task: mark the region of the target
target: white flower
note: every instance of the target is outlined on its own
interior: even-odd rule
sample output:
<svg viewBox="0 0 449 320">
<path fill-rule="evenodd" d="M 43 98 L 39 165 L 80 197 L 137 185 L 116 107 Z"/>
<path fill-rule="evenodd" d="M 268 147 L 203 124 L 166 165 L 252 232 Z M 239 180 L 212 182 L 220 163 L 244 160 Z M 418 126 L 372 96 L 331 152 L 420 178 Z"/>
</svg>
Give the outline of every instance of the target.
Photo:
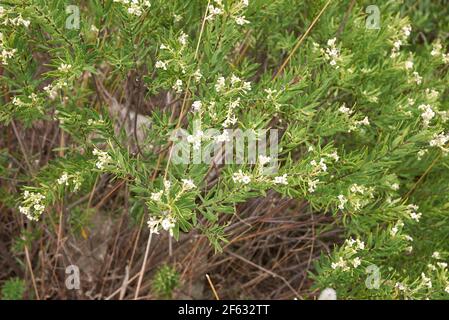
<svg viewBox="0 0 449 320">
<path fill-rule="evenodd" d="M 263 166 L 271 161 L 271 158 L 269 156 L 259 155 L 259 157 L 258 157 L 260 165 Z"/>
<path fill-rule="evenodd" d="M 425 92 L 426 92 L 427 97 L 430 99 L 434 99 L 438 97 L 439 96 L 439 92 L 437 90 L 433 89 L 431 89 L 427 88 Z"/>
<path fill-rule="evenodd" d="M 68 186 L 69 185 L 68 180 L 69 178 L 67 173 L 65 171 L 57 181 L 57 183 L 61 185 L 64 184 Z"/>
<path fill-rule="evenodd" d="M 446 285 L 445 292 L 449 294 L 449 284 L 447 287 Z"/>
<path fill-rule="evenodd" d="M 402 29 L 403 34 L 405 37 L 406 38 L 410 36 L 412 28 L 410 25 L 406 25 L 408 26 L 404 26 Z"/>
<path fill-rule="evenodd" d="M 446 53 L 442 54 L 442 62 L 446 64 L 449 63 L 449 53 Z"/>
<path fill-rule="evenodd" d="M 429 270 L 434 271 L 436 271 L 438 269 L 434 266 L 436 265 L 430 264 L 427 265 L 427 266 Z"/>
<path fill-rule="evenodd" d="M 188 35 L 186 34 L 182 31 L 181 30 L 181 34 L 178 39 L 182 46 L 184 46 L 188 43 L 187 42 Z"/>
<path fill-rule="evenodd" d="M 434 134 L 433 139 L 429 141 L 430 146 L 434 147 L 438 147 L 442 149 L 444 149 L 444 148 L 446 144 L 449 140 L 449 134 L 447 135 L 443 132 L 439 134 Z"/>
<path fill-rule="evenodd" d="M 37 221 L 42 214 L 45 209 L 43 202 L 46 197 L 40 193 L 35 192 L 31 192 L 26 189 L 23 194 L 23 199 L 22 206 L 19 206 L 19 211 L 23 214 L 30 220 Z"/>
<path fill-rule="evenodd" d="M 164 180 L 164 187 L 167 192 L 171 187 L 171 182 L 168 180 Z"/>
<path fill-rule="evenodd" d="M 401 284 L 403 283 L 398 282 L 395 284 L 395 288 L 396 288 L 401 291 L 405 291 L 406 289 L 405 285 Z"/>
<path fill-rule="evenodd" d="M 411 219 L 416 220 L 414 221 L 419 222 L 420 219 L 422 215 L 421 213 L 411 212 L 410 215 Z"/>
<path fill-rule="evenodd" d="M 351 115 L 352 113 L 350 108 L 346 107 L 346 105 L 344 105 L 339 108 L 339 112 L 343 113 L 344 114 Z"/>
<path fill-rule="evenodd" d="M 208 12 L 209 14 L 206 18 L 206 20 L 212 20 L 216 17 L 215 16 L 223 14 L 223 12 L 222 8 L 218 7 L 214 7 L 213 5 L 209 5 L 208 8 Z"/>
<path fill-rule="evenodd" d="M 182 179 L 183 184 L 183 188 L 188 191 L 189 190 L 196 188 L 196 186 L 193 181 L 194 180 L 188 179 Z"/>
<path fill-rule="evenodd" d="M 172 87 L 177 93 L 182 93 L 183 87 L 182 89 L 183 85 L 183 81 L 179 79 L 178 79 Z"/>
<path fill-rule="evenodd" d="M 200 112 L 202 107 L 202 102 L 200 101 L 194 101 L 192 105 L 193 111 L 196 112 Z"/>
<path fill-rule="evenodd" d="M 214 137 L 214 139 L 215 143 L 219 143 L 231 141 L 230 140 L 229 134 L 227 130 L 223 130 L 223 133 Z"/>
<path fill-rule="evenodd" d="M 419 207 L 413 204 L 409 204 L 407 207 L 409 215 L 410 215 L 411 219 L 416 220 L 414 221 L 418 222 L 422 215 L 421 213 L 417 213 L 417 211 L 419 208 Z"/>
<path fill-rule="evenodd" d="M 341 194 L 337 196 L 339 202 L 338 207 L 341 211 L 342 210 L 344 209 L 346 204 L 348 201 L 346 197 L 343 195 Z"/>
<path fill-rule="evenodd" d="M 158 192 L 155 192 L 151 193 L 151 197 L 150 195 L 151 200 L 156 201 L 154 202 L 158 202 L 160 201 L 163 194 L 163 191 L 162 190 Z"/>
<path fill-rule="evenodd" d="M 204 134 L 202 130 L 195 130 L 194 135 L 191 135 L 187 136 L 187 142 L 193 144 L 194 151 L 195 150 L 199 150 L 201 146 L 201 144 Z"/>
<path fill-rule="evenodd" d="M 235 86 L 236 84 L 241 82 L 241 79 L 233 74 L 232 73 L 230 81 L 232 86 Z"/>
<path fill-rule="evenodd" d="M 15 96 L 12 100 L 12 104 L 16 106 L 21 106 L 25 105 L 25 104 L 20 98 L 16 97 Z"/>
<path fill-rule="evenodd" d="M 356 268 L 361 264 L 361 259 L 358 257 L 356 257 L 352 262 L 352 263 L 355 269 Z"/>
<path fill-rule="evenodd" d="M 166 230 L 164 231 L 169 231 L 169 233 L 172 237 L 173 233 L 173 229 L 175 226 L 175 220 L 171 217 L 167 217 L 162 220 L 161 225 L 162 229 Z"/>
<path fill-rule="evenodd" d="M 349 270 L 349 266 L 348 268 L 346 261 L 345 262 L 341 256 L 338 261 L 331 264 L 331 268 L 335 270 L 339 268 L 340 268 L 344 271 L 348 271 Z"/>
<path fill-rule="evenodd" d="M 30 208 L 28 207 L 19 206 L 19 209 L 20 213 L 24 214 L 24 215 L 28 216 L 30 212 Z"/>
<path fill-rule="evenodd" d="M 271 100 L 272 98 L 273 100 L 273 95 L 278 91 L 270 88 L 267 89 L 264 89 L 264 90 L 267 94 L 267 99 Z"/>
<path fill-rule="evenodd" d="M 251 89 L 251 82 L 247 81 L 244 81 L 243 83 L 242 90 L 246 93 L 247 91 L 251 91 L 252 87 Z"/>
<path fill-rule="evenodd" d="M 248 184 L 251 182 L 251 178 L 250 176 L 243 173 L 242 170 L 237 171 L 239 172 L 234 173 L 232 178 L 235 184 L 236 183 Z"/>
<path fill-rule="evenodd" d="M 156 62 L 155 67 L 159 69 L 167 70 L 167 63 L 163 61 L 159 60 L 157 61 Z"/>
<path fill-rule="evenodd" d="M 73 184 L 73 192 L 74 192 L 78 191 L 81 186 L 83 180 L 79 174 L 77 174 L 76 176 L 75 174 L 75 178 L 74 176 L 72 182 Z"/>
<path fill-rule="evenodd" d="M 400 40 L 398 40 L 394 42 L 393 45 L 396 50 L 399 50 L 402 44 L 402 41 Z"/>
<path fill-rule="evenodd" d="M 420 76 L 418 72 L 414 71 L 413 74 L 414 80 L 416 83 L 416 84 L 420 85 L 422 82 L 422 76 Z"/>
<path fill-rule="evenodd" d="M 359 125 L 362 125 L 369 126 L 370 124 L 369 120 L 367 116 L 365 116 L 363 120 L 357 121 L 358 126 Z"/>
<path fill-rule="evenodd" d="M 51 100 L 54 100 L 57 96 L 58 92 L 57 90 L 58 88 L 51 85 L 48 85 L 43 88 L 43 89 L 48 95 Z"/>
<path fill-rule="evenodd" d="M 437 259 L 441 259 L 440 253 L 437 251 L 435 251 L 434 253 L 433 251 L 432 258 Z"/>
<path fill-rule="evenodd" d="M 412 60 L 407 60 L 409 61 L 406 61 L 404 65 L 405 65 L 405 69 L 409 70 L 414 68 L 413 67 L 414 64 Z"/>
<path fill-rule="evenodd" d="M 62 63 L 58 68 L 58 70 L 62 72 L 67 73 L 71 70 L 72 66 L 69 64 Z"/>
<path fill-rule="evenodd" d="M 279 184 L 288 185 L 287 176 L 287 174 L 283 174 L 285 175 L 275 177 L 273 181 L 274 184 Z"/>
<path fill-rule="evenodd" d="M 340 67 L 337 65 L 337 61 L 340 60 L 340 53 L 339 49 L 335 47 L 336 42 L 336 38 L 332 38 L 327 41 L 327 46 L 328 46 L 325 50 L 321 49 L 324 54 L 325 59 L 329 61 L 330 65 L 334 66 L 337 70 Z"/>
<path fill-rule="evenodd" d="M 319 179 L 315 179 L 313 180 L 309 179 L 308 182 L 308 191 L 311 193 L 315 192 L 315 191 L 317 187 L 317 185 L 319 181 Z"/>
<path fill-rule="evenodd" d="M 331 157 L 330 158 L 334 159 L 335 162 L 338 162 L 339 161 L 339 157 L 337 152 L 335 151 L 327 156 Z"/>
<path fill-rule="evenodd" d="M 365 246 L 364 242 L 358 239 L 356 240 L 357 244 L 357 249 L 362 250 L 366 249 L 365 248 Z"/>
<path fill-rule="evenodd" d="M 195 79 L 196 82 L 199 82 L 203 76 L 200 71 L 200 69 L 197 69 L 193 75 Z"/>
<path fill-rule="evenodd" d="M 440 268 L 444 270 L 445 269 L 447 268 L 448 264 L 444 262 L 437 262 L 437 264 Z"/>
<path fill-rule="evenodd" d="M 159 234 L 158 230 L 159 224 L 159 220 L 157 220 L 152 217 L 151 216 L 147 222 L 148 226 L 150 229 L 150 233 L 155 234 Z"/>
<path fill-rule="evenodd" d="M 174 22 L 178 22 L 182 20 L 182 16 L 177 14 L 174 14 L 173 17 L 174 18 Z"/>
<path fill-rule="evenodd" d="M 427 286 L 429 289 L 432 288 L 432 284 L 431 279 L 427 277 L 423 272 L 421 275 L 422 279 L 422 281 L 423 285 Z"/>
<path fill-rule="evenodd" d="M 335 46 L 336 40 L 335 36 L 334 38 L 328 40 L 327 42 L 327 46 L 331 47 L 334 46 Z"/>
<path fill-rule="evenodd" d="M 437 56 L 441 54 L 442 46 L 440 41 L 438 40 L 434 42 L 432 46 L 432 50 L 430 54 L 433 56 Z"/>
<path fill-rule="evenodd" d="M 215 83 L 215 88 L 216 92 L 222 92 L 224 90 L 225 86 L 225 78 L 221 76 L 221 77 L 218 78 L 216 84 Z"/>
<path fill-rule="evenodd" d="M 240 16 L 235 18 L 236 24 L 241 25 L 247 24 L 251 23 L 249 21 L 245 19 L 245 16 Z"/>
<path fill-rule="evenodd" d="M 395 226 L 391 229 L 390 233 L 393 238 L 397 233 L 398 231 L 398 228 L 399 227 Z"/>
<path fill-rule="evenodd" d="M 97 157 L 97 161 L 95 164 L 98 169 L 103 170 L 112 160 L 113 159 L 109 156 L 107 152 L 99 150 L 95 148 L 93 151 L 93 155 L 96 155 Z"/>
<path fill-rule="evenodd" d="M 327 165 L 325 164 L 325 160 L 322 158 L 321 157 L 319 164 L 320 167 L 323 172 L 327 172 Z"/>
<path fill-rule="evenodd" d="M 421 114 L 421 118 L 422 116 L 424 126 L 427 127 L 430 123 L 430 121 L 434 118 L 435 114 L 430 105 L 421 104 L 418 108 L 420 110 L 424 112 Z"/>
<path fill-rule="evenodd" d="M 399 190 L 400 187 L 398 183 L 394 183 L 391 185 L 391 189 L 397 191 L 395 190 Z"/>
<path fill-rule="evenodd" d="M 127 9 L 127 12 L 130 14 L 137 15 L 135 16 L 140 16 L 142 15 L 142 11 L 140 7 L 133 5 Z"/>
<path fill-rule="evenodd" d="M 95 25 L 91 25 L 91 26 L 90 30 L 95 33 L 98 33 L 99 31 L 99 30 Z"/>
<path fill-rule="evenodd" d="M 423 158 L 424 156 L 429 150 L 425 149 L 421 150 L 420 149 L 416 155 L 417 159 L 418 157 L 418 160 L 422 160 L 422 156 Z"/>
</svg>

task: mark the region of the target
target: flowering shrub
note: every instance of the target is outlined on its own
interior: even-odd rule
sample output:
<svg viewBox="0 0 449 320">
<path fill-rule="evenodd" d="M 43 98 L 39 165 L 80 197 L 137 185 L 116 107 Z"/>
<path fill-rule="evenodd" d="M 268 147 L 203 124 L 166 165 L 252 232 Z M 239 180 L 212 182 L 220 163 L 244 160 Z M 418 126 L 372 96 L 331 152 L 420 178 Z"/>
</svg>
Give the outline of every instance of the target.
<svg viewBox="0 0 449 320">
<path fill-rule="evenodd" d="M 448 17 L 443 15 L 445 6 L 422 0 L 416 10 L 398 0 L 379 3 L 380 29 L 369 28 L 365 8 L 370 4 L 351 1 L 223 0 L 179 1 L 101 0 L 82 1 L 78 8 L 68 1 L 8 0 L 0 6 L 0 69 L 2 94 L 0 171 L 2 184 L 0 200 L 27 232 L 53 227 L 58 219 L 65 220 L 60 209 L 70 203 L 70 211 L 92 203 L 100 187 L 111 186 L 94 207 L 99 209 L 117 189 L 125 187 L 136 229 L 151 235 L 166 235 L 170 242 L 190 233 L 205 235 L 218 253 L 226 243 L 226 218 L 235 213 L 237 205 L 273 190 L 283 197 L 305 201 L 314 214 L 333 216 L 344 240 L 333 243 L 330 252 L 322 252 L 311 273 L 315 289 L 333 288 L 339 299 L 366 298 L 449 298 L 448 248 L 448 193 L 449 91 Z M 254 158 L 245 148 L 251 143 L 243 141 L 243 161 L 223 161 L 223 147 L 234 140 L 232 133 L 236 128 L 250 132 L 272 129 L 277 133 Z M 39 150 L 29 147 L 36 141 L 24 139 L 26 130 L 37 127 L 45 131 Z M 187 163 L 174 162 L 175 152 L 189 150 Z M 174 134 L 179 128 L 189 132 L 181 145 Z M 7 141 L 15 138 L 15 147 L 7 149 Z M 195 150 L 201 154 L 198 162 L 193 155 Z M 56 124 L 56 132 L 44 129 Z"/>
</svg>

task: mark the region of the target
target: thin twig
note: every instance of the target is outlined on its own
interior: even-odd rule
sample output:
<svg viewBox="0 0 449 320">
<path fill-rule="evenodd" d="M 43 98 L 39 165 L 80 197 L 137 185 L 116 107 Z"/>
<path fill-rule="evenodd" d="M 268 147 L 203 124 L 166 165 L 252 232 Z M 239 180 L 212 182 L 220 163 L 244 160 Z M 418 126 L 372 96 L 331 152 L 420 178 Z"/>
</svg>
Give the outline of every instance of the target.
<svg viewBox="0 0 449 320">
<path fill-rule="evenodd" d="M 278 77 L 289 62 L 292 57 L 307 36 L 310 32 L 316 23 L 324 12 L 331 2 L 331 0 L 328 0 L 328 1 L 324 6 L 320 12 L 315 18 L 304 34 L 299 38 L 295 46 L 283 63 L 273 78 L 273 81 L 277 79 L 277 77 Z"/>
<path fill-rule="evenodd" d="M 138 296 L 140 289 L 143 277 L 143 276 L 147 262 L 147 260 L 151 243 L 152 237 L 152 232 L 150 232 L 149 237 L 147 243 L 145 254 L 142 266 L 140 272 L 137 286 L 134 298 L 136 301 L 138 298 Z"/>
<path fill-rule="evenodd" d="M 206 273 L 206 277 L 211 288 L 216 300 L 220 300 L 220 299 L 213 284 L 209 275 L 207 274 Z"/>
<path fill-rule="evenodd" d="M 32 281 L 37 300 L 40 300 L 40 297 L 38 292 L 36 283 L 34 273 L 32 267 L 30 258 L 28 249 L 26 245 L 25 246 L 25 253 L 28 267 L 30 271 Z"/>
</svg>

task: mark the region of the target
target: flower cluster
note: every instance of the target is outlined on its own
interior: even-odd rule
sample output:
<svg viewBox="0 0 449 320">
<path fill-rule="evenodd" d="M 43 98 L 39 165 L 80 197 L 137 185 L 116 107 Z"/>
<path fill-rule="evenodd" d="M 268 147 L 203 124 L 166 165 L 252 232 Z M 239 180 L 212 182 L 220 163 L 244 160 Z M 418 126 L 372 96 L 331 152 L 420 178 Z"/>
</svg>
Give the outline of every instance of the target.
<svg viewBox="0 0 449 320">
<path fill-rule="evenodd" d="M 176 222 L 175 218 L 166 211 L 164 211 L 161 216 L 157 218 L 151 216 L 147 222 L 147 224 L 149 229 L 152 234 L 159 234 L 160 229 L 164 230 L 169 232 L 170 236 L 173 236 L 173 230 L 176 226 Z"/>
<path fill-rule="evenodd" d="M 362 261 L 361 257 L 355 256 L 359 252 L 365 250 L 365 243 L 359 239 L 355 240 L 351 238 L 346 240 L 344 245 L 342 248 L 338 258 L 336 262 L 332 262 L 331 268 L 335 270 L 340 270 L 345 272 L 351 270 L 351 267 L 356 268 L 361 265 Z"/>
<path fill-rule="evenodd" d="M 374 197 L 374 189 L 370 187 L 365 186 L 356 184 L 352 184 L 349 189 L 349 192 L 347 196 L 341 194 L 337 197 L 338 201 L 338 207 L 341 211 L 346 208 L 349 203 L 352 210 L 358 211 L 362 208 L 366 206 Z"/>
<path fill-rule="evenodd" d="M 325 49 L 320 49 L 323 54 L 326 60 L 328 60 L 330 65 L 338 69 L 339 67 L 337 63 L 340 59 L 340 51 L 336 46 L 336 38 L 332 38 L 327 41 L 327 48 Z"/>
<path fill-rule="evenodd" d="M 430 105 L 426 104 L 421 104 L 423 105 L 418 106 L 418 109 L 422 111 L 421 118 L 422 118 L 424 127 L 428 127 L 430 123 L 431 120 L 435 117 L 435 113 Z"/>
<path fill-rule="evenodd" d="M 151 193 L 150 196 L 151 203 L 157 206 L 159 215 L 155 216 L 151 216 L 147 222 L 149 228 L 151 233 L 158 234 L 161 229 L 169 232 L 170 236 L 173 236 L 173 231 L 176 226 L 177 220 L 174 214 L 175 211 L 173 205 L 187 192 L 196 189 L 197 187 L 192 179 L 181 179 L 181 189 L 178 188 L 176 194 L 172 194 L 175 189 L 170 180 L 164 180 L 163 185 L 163 189 Z"/>
<path fill-rule="evenodd" d="M 113 0 L 113 2 L 120 3 L 122 3 L 125 7 L 126 5 L 127 12 L 132 15 L 139 16 L 137 17 L 141 16 L 144 11 L 151 6 L 150 2 L 147 0 Z"/>
<path fill-rule="evenodd" d="M 403 27 L 401 31 L 402 31 L 397 39 L 394 41 L 390 56 L 391 58 L 395 58 L 399 56 L 399 51 L 404 42 L 405 42 L 410 35 L 412 30 L 411 26 L 409 25 L 407 25 Z"/>
<path fill-rule="evenodd" d="M 58 91 L 68 86 L 68 84 L 66 81 L 62 80 L 58 80 L 51 84 L 50 84 L 44 87 L 43 89 L 47 94 L 51 100 L 55 100 L 58 95 Z"/>
<path fill-rule="evenodd" d="M 308 179 L 307 177 L 308 191 L 311 193 L 315 193 L 317 186 L 320 181 L 319 176 L 326 173 L 328 170 L 328 166 L 325 161 L 331 160 L 338 163 L 339 157 L 337 153 L 338 152 L 334 152 L 330 154 L 325 154 L 323 158 L 322 156 L 319 161 L 314 160 L 310 161 L 310 166 L 311 170 L 310 171 Z M 313 146 L 309 150 L 313 151 Z"/>
<path fill-rule="evenodd" d="M 8 49 L 4 41 L 4 37 L 3 33 L 0 32 L 0 63 L 3 65 L 8 65 L 8 64 L 7 60 L 11 59 L 15 54 L 17 51 L 18 50 L 14 48 L 12 49 Z"/>
<path fill-rule="evenodd" d="M 102 151 L 98 149 L 95 148 L 93 151 L 93 155 L 98 157 L 95 165 L 99 170 L 104 170 L 106 166 L 110 164 L 112 160 L 112 159 L 106 151 Z"/>
<path fill-rule="evenodd" d="M 251 177 L 248 175 L 242 172 L 242 170 L 238 170 L 240 171 L 234 173 L 232 178 L 234 182 L 234 183 L 249 184 L 251 181 Z"/>
<path fill-rule="evenodd" d="M 230 15 L 234 20 L 236 24 L 241 26 L 250 23 L 241 12 L 249 5 L 249 0 L 242 0 L 236 2 L 229 10 Z M 209 4 L 208 9 L 208 15 L 206 16 L 206 20 L 211 21 L 213 20 L 218 16 L 225 14 L 225 7 L 222 0 L 213 0 L 213 4 Z"/>
<path fill-rule="evenodd" d="M 443 47 L 442 46 L 441 41 L 442 40 L 438 39 L 433 43 L 432 48 L 432 50 L 430 54 L 435 57 L 441 57 L 442 62 L 446 64 L 449 63 L 449 53 L 446 53 L 442 52 Z"/>
<path fill-rule="evenodd" d="M 419 222 L 420 219 L 422 215 L 422 213 L 418 212 L 419 206 L 412 204 L 411 204 L 407 206 L 407 211 L 409 214 L 411 219 L 417 221 L 415 222 Z"/>
<path fill-rule="evenodd" d="M 30 220 L 37 221 L 42 214 L 45 209 L 44 200 L 47 198 L 42 194 L 37 192 L 33 192 L 25 190 L 23 194 L 23 199 L 22 206 L 19 206 L 19 211 L 23 214 Z"/>
<path fill-rule="evenodd" d="M 30 20 L 24 19 L 20 13 L 16 16 L 12 18 L 8 16 L 9 11 L 4 8 L 5 7 L 0 6 L 0 17 L 3 21 L 2 20 L 2 24 L 6 26 L 8 25 L 17 26 L 21 26 L 21 25 L 27 28 L 28 28 L 30 24 Z"/>
<path fill-rule="evenodd" d="M 239 92 L 246 93 L 251 90 L 251 83 L 248 81 L 244 81 L 236 75 L 232 74 L 230 78 L 226 79 L 222 76 L 219 76 L 217 80 L 215 85 L 215 89 L 217 93 L 221 93 L 225 95 L 231 93 L 235 92 Z"/>
<path fill-rule="evenodd" d="M 437 147 L 441 149 L 445 154 L 449 153 L 449 149 L 446 146 L 449 140 L 449 134 L 446 134 L 443 132 L 439 133 L 435 133 L 429 143 L 431 147 Z"/>
<path fill-rule="evenodd" d="M 64 173 L 56 180 L 59 185 L 63 185 L 67 186 L 72 185 L 72 191 L 74 192 L 78 191 L 82 184 L 83 180 L 80 174 L 79 173 L 70 175 L 66 172 L 62 172 Z"/>
</svg>

